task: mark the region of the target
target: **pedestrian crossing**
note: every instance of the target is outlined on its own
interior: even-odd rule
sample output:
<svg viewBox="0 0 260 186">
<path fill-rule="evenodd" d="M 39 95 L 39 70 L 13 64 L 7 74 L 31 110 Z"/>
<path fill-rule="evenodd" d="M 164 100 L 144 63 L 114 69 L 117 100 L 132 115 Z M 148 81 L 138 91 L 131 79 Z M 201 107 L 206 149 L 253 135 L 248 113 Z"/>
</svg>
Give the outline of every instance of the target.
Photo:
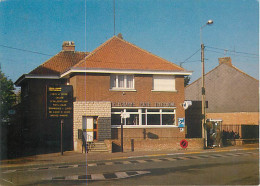
<svg viewBox="0 0 260 186">
<path fill-rule="evenodd" d="M 81 181 L 87 180 L 86 181 L 104 180 L 113 179 L 122 179 L 137 176 L 143 175 L 151 173 L 150 171 L 128 171 L 124 172 L 106 173 L 97 174 L 81 175 L 66 176 L 58 177 L 54 177 L 46 178 L 43 180 L 54 181 Z"/>
<path fill-rule="evenodd" d="M 29 171 L 27 172 L 34 171 L 39 171 L 61 169 L 73 168 L 88 167 L 107 166 L 118 165 L 137 164 L 147 163 L 158 162 L 177 161 L 189 160 L 200 159 L 217 158 L 235 156 L 251 155 L 255 155 L 259 153 L 257 152 L 245 152 L 241 153 L 237 152 L 238 153 L 234 153 L 212 154 L 208 154 L 188 155 L 181 156 L 175 157 L 155 158 L 148 159 L 134 160 L 127 160 L 115 161 L 101 162 L 85 164 L 79 164 L 65 165 L 61 165 L 45 167 L 32 168 L 22 169 L 6 170 L 2 170 L 2 173 L 5 174 L 17 172 L 22 172 Z"/>
</svg>

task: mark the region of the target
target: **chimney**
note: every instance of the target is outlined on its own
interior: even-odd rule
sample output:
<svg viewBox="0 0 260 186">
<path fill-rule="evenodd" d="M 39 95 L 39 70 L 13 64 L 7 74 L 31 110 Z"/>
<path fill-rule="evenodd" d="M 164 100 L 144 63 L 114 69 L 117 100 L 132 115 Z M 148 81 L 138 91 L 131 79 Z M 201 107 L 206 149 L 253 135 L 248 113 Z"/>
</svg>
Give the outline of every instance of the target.
<svg viewBox="0 0 260 186">
<path fill-rule="evenodd" d="M 219 62 L 219 65 L 224 64 L 228 64 L 226 65 L 232 66 L 231 60 L 232 62 L 231 57 L 224 57 L 222 58 L 218 58 Z"/>
<path fill-rule="evenodd" d="M 74 41 L 64 41 L 62 45 L 62 50 L 65 51 L 75 51 L 75 46 Z"/>
</svg>

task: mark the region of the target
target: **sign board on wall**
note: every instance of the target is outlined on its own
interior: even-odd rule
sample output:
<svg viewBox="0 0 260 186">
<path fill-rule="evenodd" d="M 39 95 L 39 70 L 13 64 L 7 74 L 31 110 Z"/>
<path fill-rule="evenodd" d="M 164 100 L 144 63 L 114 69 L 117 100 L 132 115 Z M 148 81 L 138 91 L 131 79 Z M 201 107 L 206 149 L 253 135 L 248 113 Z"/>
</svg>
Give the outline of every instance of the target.
<svg viewBox="0 0 260 186">
<path fill-rule="evenodd" d="M 70 85 L 49 85 L 48 87 L 47 85 L 46 96 L 46 116 L 49 118 L 61 118 L 59 119 L 66 118 L 72 118 L 73 116 L 73 87 Z"/>
<path fill-rule="evenodd" d="M 180 128 L 184 128 L 185 126 L 185 118 L 178 118 L 178 127 Z"/>
</svg>

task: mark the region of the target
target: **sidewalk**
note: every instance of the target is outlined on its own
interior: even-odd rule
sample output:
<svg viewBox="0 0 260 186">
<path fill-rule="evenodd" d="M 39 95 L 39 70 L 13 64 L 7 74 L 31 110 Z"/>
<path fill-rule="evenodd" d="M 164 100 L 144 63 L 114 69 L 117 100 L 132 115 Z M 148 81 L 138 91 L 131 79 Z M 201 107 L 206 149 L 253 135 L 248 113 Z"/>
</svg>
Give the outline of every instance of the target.
<svg viewBox="0 0 260 186">
<path fill-rule="evenodd" d="M 188 154 L 208 152 L 216 152 L 238 150 L 258 149 L 260 144 L 246 144 L 248 145 L 237 146 L 233 146 L 220 148 L 208 149 L 197 149 L 199 150 L 190 149 L 184 150 L 184 149 L 164 151 L 146 151 L 132 152 L 128 152 L 120 153 L 122 152 L 112 153 L 104 152 L 100 153 L 96 152 L 96 153 L 91 152 L 87 154 L 83 153 L 80 153 L 72 151 L 65 151 L 62 156 L 61 153 L 54 153 L 38 155 L 31 156 L 19 158 L 8 160 L 1 160 L 0 168 L 28 167 L 29 166 L 44 166 L 62 164 L 70 164 L 83 163 L 104 160 L 127 159 L 127 158 L 148 156 L 153 157 L 158 156 L 178 154 Z"/>
</svg>

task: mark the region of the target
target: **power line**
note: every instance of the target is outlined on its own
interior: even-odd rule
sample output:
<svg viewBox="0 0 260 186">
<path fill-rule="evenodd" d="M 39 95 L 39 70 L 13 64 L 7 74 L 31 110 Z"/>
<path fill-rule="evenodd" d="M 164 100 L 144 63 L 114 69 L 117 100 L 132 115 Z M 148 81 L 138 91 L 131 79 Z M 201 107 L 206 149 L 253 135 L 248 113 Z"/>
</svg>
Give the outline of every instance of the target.
<svg viewBox="0 0 260 186">
<path fill-rule="evenodd" d="M 4 45 L 2 45 L 0 44 L 1 47 L 12 49 L 20 51 L 32 53 L 37 54 L 48 56 L 54 56 L 52 55 L 43 53 L 29 50 L 22 49 L 8 46 Z"/>
<path fill-rule="evenodd" d="M 186 61 L 190 59 L 192 57 L 198 52 L 200 51 L 200 48 L 190 56 L 184 60 L 185 61 L 180 62 L 180 66 L 184 63 L 188 63 Z"/>
<path fill-rule="evenodd" d="M 216 53 L 223 54 L 223 52 L 215 51 L 216 50 L 204 49 L 207 51 Z M 241 55 L 237 55 L 237 56 L 251 58 L 258 58 L 258 56 L 249 56 Z M 234 55 L 236 54 L 232 54 L 230 55 Z"/>
<path fill-rule="evenodd" d="M 233 50 L 219 48 L 215 47 L 207 46 L 205 47 L 218 50 L 222 50 L 227 52 L 227 51 L 240 54 L 253 55 L 258 56 L 258 54 L 243 52 L 241 52 Z"/>
</svg>

